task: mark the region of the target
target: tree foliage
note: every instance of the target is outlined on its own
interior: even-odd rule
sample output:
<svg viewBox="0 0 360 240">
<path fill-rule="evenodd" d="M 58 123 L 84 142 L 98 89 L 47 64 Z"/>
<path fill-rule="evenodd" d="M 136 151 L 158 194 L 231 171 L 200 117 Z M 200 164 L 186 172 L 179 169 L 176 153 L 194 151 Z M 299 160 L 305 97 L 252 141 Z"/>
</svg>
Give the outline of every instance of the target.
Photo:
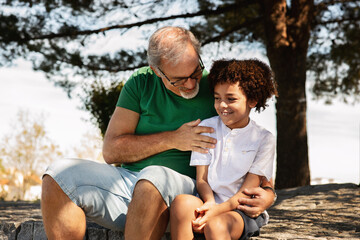
<svg viewBox="0 0 360 240">
<path fill-rule="evenodd" d="M 79 145 L 73 147 L 72 150 L 74 152 L 74 156 L 77 158 L 84 159 L 89 159 L 95 161 L 104 162 L 104 160 L 102 154 L 102 141 L 103 139 L 98 128 L 96 131 L 92 132 L 86 132 L 82 137 Z"/>
<path fill-rule="evenodd" d="M 264 14 L 261 7 L 262 1 L 238 0 L 215 1 L 209 0 L 187 0 L 171 1 L 149 0 L 137 1 L 133 0 L 123 1 L 114 0 L 100 1 L 93 0 L 73 1 L 9 0 L 1 3 L 0 22 L 0 45 L 2 50 L 0 54 L 0 65 L 10 65 L 16 58 L 23 57 L 33 61 L 34 69 L 44 71 L 50 80 L 70 93 L 78 82 L 73 75 L 81 76 L 81 78 L 110 77 L 116 78 L 120 72 L 135 69 L 147 64 L 146 59 L 145 45 L 137 46 L 136 50 L 130 50 L 120 42 L 109 51 L 95 52 L 99 42 L 122 35 L 129 37 L 126 33 L 133 30 L 143 32 L 142 36 L 144 40 L 159 25 L 170 25 L 179 19 L 183 19 L 182 24 L 187 25 L 201 40 L 204 45 L 214 42 L 229 41 L 233 43 L 258 41 L 265 44 Z M 316 80 L 313 89 L 317 96 L 334 96 L 342 94 L 343 99 L 352 99 L 359 94 L 359 39 L 356 34 L 359 29 L 359 1 L 339 0 L 315 1 L 312 25 L 312 37 L 309 50 L 308 69 Z M 298 1 L 287 1 L 287 16 L 291 15 Z M 177 10 L 173 10 L 178 6 L 182 6 Z"/>
<path fill-rule="evenodd" d="M 102 135 L 104 136 L 107 127 L 110 120 L 110 117 L 116 106 L 117 101 L 120 93 L 124 84 L 123 82 L 113 81 L 115 82 L 110 83 L 110 86 L 106 86 L 102 81 L 96 81 L 88 87 L 84 87 L 85 97 L 81 97 L 84 104 L 84 109 L 91 113 L 93 123 L 98 126 L 100 130 Z"/>
<path fill-rule="evenodd" d="M 312 89 L 317 97 L 324 97 L 328 101 L 337 96 L 344 100 L 353 102 L 359 100 L 360 86 L 360 41 L 358 34 L 360 27 L 360 1 L 342 1 L 328 0 L 319 2 L 317 6 L 310 47 L 308 61 L 308 68 L 315 78 L 315 82 Z"/>
<path fill-rule="evenodd" d="M 288 187 L 309 184 L 306 123 L 306 79 L 310 77 L 314 96 L 322 98 L 329 102 L 335 97 L 352 102 L 359 100 L 360 92 L 360 46 L 358 34 L 360 23 L 360 1 L 352 0 L 255 0 L 180 0 L 176 1 L 164 0 L 108 0 L 104 1 L 92 0 L 73 1 L 9 0 L 2 3 L 0 13 L 0 65 L 6 66 L 14 62 L 17 58 L 25 58 L 32 61 L 34 69 L 45 72 L 49 80 L 68 91 L 69 97 L 77 85 L 82 85 L 84 90 L 82 97 L 85 109 L 91 112 L 104 133 L 115 103 L 110 103 L 120 90 L 119 79 L 123 79 L 130 71 L 146 65 L 146 39 L 157 27 L 165 25 L 183 25 L 191 29 L 200 40 L 204 46 L 216 43 L 220 46 L 230 42 L 235 49 L 241 43 L 256 44 L 265 50 L 279 86 L 279 96 L 277 100 L 278 165 L 277 177 L 283 185 L 278 187 Z M 105 80 L 109 80 L 112 84 L 100 85 Z"/>
<path fill-rule="evenodd" d="M 49 138 L 45 129 L 43 116 L 32 117 L 29 112 L 20 110 L 17 115 L 17 121 L 14 121 L 11 127 L 11 131 L 5 135 L 1 142 L 0 149 L 1 156 L 0 160 L 7 168 L 11 167 L 16 169 L 21 172 L 24 177 L 33 175 L 34 174 L 40 176 L 44 171 L 46 166 L 52 161 L 63 155 L 61 154 L 57 145 Z"/>
</svg>

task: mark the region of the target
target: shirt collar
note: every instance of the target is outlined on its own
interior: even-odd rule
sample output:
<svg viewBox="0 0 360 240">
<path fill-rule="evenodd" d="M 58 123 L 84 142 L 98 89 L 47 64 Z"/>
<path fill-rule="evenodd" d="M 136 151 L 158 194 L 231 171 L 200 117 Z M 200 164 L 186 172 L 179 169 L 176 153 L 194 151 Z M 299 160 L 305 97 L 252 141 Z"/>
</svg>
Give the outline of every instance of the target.
<svg viewBox="0 0 360 240">
<path fill-rule="evenodd" d="M 243 128 L 239 128 L 231 129 L 228 127 L 222 122 L 220 116 L 219 119 L 221 123 L 221 128 L 224 133 L 227 134 L 231 132 L 234 133 L 241 133 L 245 132 L 249 129 L 250 129 L 253 124 L 253 122 L 250 118 L 249 121 L 249 123 L 244 127 Z"/>
</svg>

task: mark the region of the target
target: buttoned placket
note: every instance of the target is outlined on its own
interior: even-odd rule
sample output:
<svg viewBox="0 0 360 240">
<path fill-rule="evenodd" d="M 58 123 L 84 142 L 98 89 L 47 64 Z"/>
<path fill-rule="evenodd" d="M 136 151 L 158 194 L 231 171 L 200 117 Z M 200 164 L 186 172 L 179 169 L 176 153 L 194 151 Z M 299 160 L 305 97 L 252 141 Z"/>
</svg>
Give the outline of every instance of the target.
<svg viewBox="0 0 360 240">
<path fill-rule="evenodd" d="M 234 135 L 231 130 L 228 133 L 227 131 L 224 141 L 223 153 L 223 157 L 222 161 L 224 165 L 227 165 L 229 160 L 229 156 L 231 156 L 232 143 L 233 141 Z"/>
</svg>

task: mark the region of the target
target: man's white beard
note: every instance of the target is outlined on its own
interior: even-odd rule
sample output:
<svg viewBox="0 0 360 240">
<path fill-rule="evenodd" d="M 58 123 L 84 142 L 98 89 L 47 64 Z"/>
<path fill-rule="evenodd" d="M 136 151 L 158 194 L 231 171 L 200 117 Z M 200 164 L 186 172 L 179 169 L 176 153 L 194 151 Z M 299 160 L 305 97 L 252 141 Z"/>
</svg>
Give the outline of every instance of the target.
<svg viewBox="0 0 360 240">
<path fill-rule="evenodd" d="M 179 90 L 182 97 L 186 99 L 191 99 L 193 98 L 198 94 L 199 90 L 199 83 L 196 83 L 196 85 L 193 91 L 191 92 L 183 92 L 180 88 Z"/>
</svg>

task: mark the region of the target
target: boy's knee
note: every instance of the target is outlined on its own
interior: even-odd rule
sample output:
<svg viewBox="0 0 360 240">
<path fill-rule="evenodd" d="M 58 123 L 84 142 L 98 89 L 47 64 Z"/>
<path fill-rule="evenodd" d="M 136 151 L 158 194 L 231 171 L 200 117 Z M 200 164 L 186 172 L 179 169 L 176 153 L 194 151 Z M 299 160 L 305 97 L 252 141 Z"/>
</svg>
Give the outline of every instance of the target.
<svg viewBox="0 0 360 240">
<path fill-rule="evenodd" d="M 171 211 L 175 211 L 186 212 L 181 210 L 188 209 L 192 206 L 193 202 L 189 199 L 188 195 L 182 194 L 177 196 L 176 196 L 174 200 L 171 204 Z"/>
<path fill-rule="evenodd" d="M 227 225 L 223 220 L 223 219 L 219 217 L 215 217 L 208 221 L 204 228 L 204 233 L 207 239 L 215 239 L 211 237 L 215 237 L 216 240 L 216 236 L 224 236 L 229 233 L 229 230 Z"/>
<path fill-rule="evenodd" d="M 194 212 L 197 207 L 201 206 L 201 201 L 193 196 L 185 194 L 182 194 L 177 196 L 171 204 L 170 209 L 171 217 L 180 220 L 187 219 L 187 220 L 191 219 L 195 219 L 195 215 Z"/>
<path fill-rule="evenodd" d="M 178 208 L 183 211 L 185 209 L 190 209 L 195 208 L 201 206 L 202 202 L 201 203 L 200 199 L 195 198 L 193 195 L 185 194 L 179 194 L 181 195 L 176 196 L 174 200 L 171 204 L 171 208 Z"/>
</svg>

